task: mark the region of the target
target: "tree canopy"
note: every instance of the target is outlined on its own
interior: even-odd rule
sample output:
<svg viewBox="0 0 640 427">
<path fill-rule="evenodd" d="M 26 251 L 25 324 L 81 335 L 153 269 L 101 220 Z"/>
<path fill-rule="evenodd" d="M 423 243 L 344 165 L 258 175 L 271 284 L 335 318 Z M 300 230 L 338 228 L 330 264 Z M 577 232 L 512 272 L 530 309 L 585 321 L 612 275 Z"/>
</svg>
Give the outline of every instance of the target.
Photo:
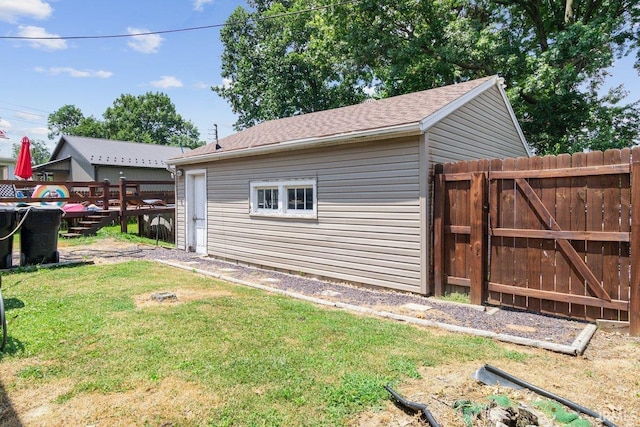
<svg viewBox="0 0 640 427">
<path fill-rule="evenodd" d="M 48 149 L 44 141 L 40 140 L 32 139 L 31 138 L 30 143 L 31 161 L 32 165 L 36 165 L 48 162 L 50 158 L 51 154 Z M 21 148 L 21 143 L 13 143 L 12 146 L 12 152 L 13 158 L 17 159 Z"/>
<path fill-rule="evenodd" d="M 166 94 L 148 92 L 142 95 L 136 96 L 125 94 L 116 99 L 111 107 L 107 108 L 103 116 L 104 120 L 100 121 L 91 116 L 85 117 L 79 108 L 73 105 L 66 105 L 49 115 L 48 120 L 49 137 L 53 138 L 62 134 L 138 142 L 165 145 L 184 146 L 193 148 L 203 144 L 199 139 L 199 131 L 192 122 L 184 119 L 177 113 L 174 105 Z"/>
<path fill-rule="evenodd" d="M 609 69 L 618 58 L 640 52 L 640 8 L 636 0 L 478 0 L 363 0 L 331 4 L 326 0 L 251 0 L 249 10 L 240 7 L 231 15 L 220 34 L 224 45 L 222 76 L 229 85 L 212 89 L 228 101 L 239 117 L 235 128 L 242 129 L 262 121 L 361 102 L 371 91 L 375 97 L 387 97 L 446 85 L 495 74 L 505 77 L 508 96 L 528 141 L 539 154 L 630 146 L 640 142 L 640 103 L 624 103 L 624 87 L 602 90 Z"/>
</svg>

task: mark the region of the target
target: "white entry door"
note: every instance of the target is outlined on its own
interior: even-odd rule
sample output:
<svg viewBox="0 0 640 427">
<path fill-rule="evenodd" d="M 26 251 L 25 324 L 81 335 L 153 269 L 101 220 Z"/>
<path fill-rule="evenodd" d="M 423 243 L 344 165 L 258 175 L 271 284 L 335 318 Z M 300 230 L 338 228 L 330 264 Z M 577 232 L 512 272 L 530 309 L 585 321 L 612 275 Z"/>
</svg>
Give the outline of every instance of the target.
<svg viewBox="0 0 640 427">
<path fill-rule="evenodd" d="M 187 198 L 186 202 L 187 206 L 186 212 L 187 236 L 187 248 L 198 253 L 207 254 L 207 233 L 206 206 L 207 202 L 206 197 L 206 178 L 204 172 L 196 171 L 187 174 Z"/>
</svg>

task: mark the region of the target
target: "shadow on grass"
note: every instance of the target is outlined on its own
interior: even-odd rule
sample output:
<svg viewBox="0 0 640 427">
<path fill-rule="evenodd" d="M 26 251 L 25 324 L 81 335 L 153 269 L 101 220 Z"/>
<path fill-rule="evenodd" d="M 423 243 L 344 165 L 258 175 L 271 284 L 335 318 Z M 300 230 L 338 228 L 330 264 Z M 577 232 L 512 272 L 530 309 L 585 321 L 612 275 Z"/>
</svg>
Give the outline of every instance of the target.
<svg viewBox="0 0 640 427">
<path fill-rule="evenodd" d="M 0 382 L 0 425 L 5 426 L 20 427 L 22 424 L 2 382 Z M 14 354 L 24 349 L 24 345 L 21 341 L 12 338 L 10 329 L 8 327 L 7 334 L 7 340 L 6 345 L 0 356 L 0 362 L 6 354 Z M 7 319 L 9 321 L 11 317 L 11 310 L 21 308 L 25 306 L 24 302 L 16 298 L 8 298 L 4 300 Z"/>
</svg>

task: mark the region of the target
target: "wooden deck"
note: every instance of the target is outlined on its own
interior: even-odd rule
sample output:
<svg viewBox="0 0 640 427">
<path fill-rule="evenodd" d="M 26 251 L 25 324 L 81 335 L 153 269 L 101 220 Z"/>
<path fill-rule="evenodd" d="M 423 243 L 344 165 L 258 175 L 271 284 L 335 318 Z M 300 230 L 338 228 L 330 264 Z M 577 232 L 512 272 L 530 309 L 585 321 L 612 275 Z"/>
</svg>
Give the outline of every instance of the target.
<svg viewBox="0 0 640 427">
<path fill-rule="evenodd" d="M 123 178 L 116 183 L 105 182 L 92 182 L 0 180 L 0 188 L 4 189 L 0 203 L 10 206 L 58 206 L 64 211 L 63 219 L 68 225 L 69 232 L 62 235 L 70 237 L 95 234 L 100 228 L 117 220 L 121 223 L 121 232 L 127 232 L 127 225 L 130 217 L 137 217 L 139 223 L 144 215 L 170 214 L 175 212 L 175 191 L 165 189 L 174 187 L 174 181 L 129 181 Z M 13 188 L 18 193 L 10 194 Z"/>
</svg>

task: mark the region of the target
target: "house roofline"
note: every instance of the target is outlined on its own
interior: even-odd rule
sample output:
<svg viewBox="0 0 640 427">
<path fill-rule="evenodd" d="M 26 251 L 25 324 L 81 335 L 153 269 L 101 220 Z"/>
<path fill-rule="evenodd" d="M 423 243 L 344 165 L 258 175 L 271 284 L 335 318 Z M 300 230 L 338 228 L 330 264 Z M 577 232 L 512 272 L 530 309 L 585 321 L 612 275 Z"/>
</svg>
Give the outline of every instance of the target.
<svg viewBox="0 0 640 427">
<path fill-rule="evenodd" d="M 412 136 L 421 134 L 419 123 L 412 123 L 384 128 L 379 128 L 363 131 L 354 132 L 317 138 L 310 138 L 286 141 L 274 144 L 226 152 L 210 153 L 200 155 L 177 158 L 167 160 L 166 164 L 170 166 L 177 166 L 215 161 L 228 159 L 275 153 L 279 152 L 347 144 L 368 141 L 372 141 L 385 138 L 391 134 L 395 137 Z"/>
<path fill-rule="evenodd" d="M 498 90 L 512 122 L 523 146 L 529 156 L 533 155 L 520 126 L 504 89 L 504 79 L 495 74 L 495 76 L 457 99 L 453 101 L 434 113 L 420 121 L 420 128 L 422 132 L 426 132 L 432 127 L 449 115 L 477 97 L 495 85 Z"/>
<path fill-rule="evenodd" d="M 428 131 L 433 126 L 449 115 L 477 97 L 495 85 L 499 86 L 500 79 L 497 75 L 456 99 L 449 103 L 420 121 L 420 128 L 423 133 Z"/>
<path fill-rule="evenodd" d="M 217 152 L 198 155 L 169 159 L 165 162 L 169 167 L 190 164 L 200 163 L 265 154 L 302 149 L 306 149 L 320 146 L 337 145 L 381 139 L 392 134 L 397 137 L 423 134 L 442 120 L 491 88 L 496 86 L 518 135 L 528 155 L 532 157 L 532 153 L 504 90 L 504 79 L 496 75 L 485 82 L 444 106 L 440 109 L 419 121 L 401 125 L 346 133 L 324 137 L 317 137 L 285 141 L 270 145 L 248 148 L 226 152 Z"/>
</svg>

